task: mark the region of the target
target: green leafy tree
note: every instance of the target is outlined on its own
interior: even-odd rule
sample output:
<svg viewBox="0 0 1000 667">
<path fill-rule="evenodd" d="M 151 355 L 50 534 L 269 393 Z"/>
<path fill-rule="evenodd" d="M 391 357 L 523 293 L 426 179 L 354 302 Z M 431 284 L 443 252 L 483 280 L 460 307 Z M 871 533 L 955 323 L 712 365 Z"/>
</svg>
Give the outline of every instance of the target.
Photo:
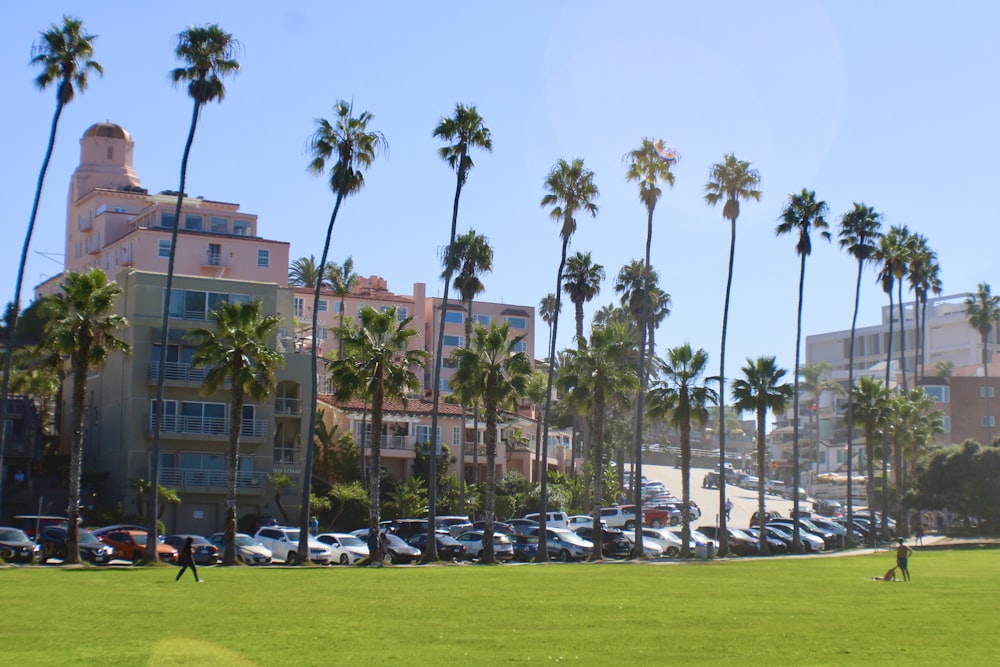
<svg viewBox="0 0 1000 667">
<path fill-rule="evenodd" d="M 978 285 L 976 293 L 968 297 L 965 302 L 965 313 L 970 326 L 979 333 L 982 341 L 982 361 L 984 373 L 984 387 L 989 387 L 989 367 L 990 355 L 988 346 L 991 335 L 996 339 L 997 326 L 1000 321 L 1000 295 L 992 295 L 990 284 L 983 282 Z M 985 401 L 987 430 L 987 444 L 992 444 L 993 440 L 989 401 L 989 392 L 987 388 Z"/>
<path fill-rule="evenodd" d="M 594 299 L 600 292 L 600 287 L 605 277 L 604 266 L 593 262 L 590 252 L 578 252 L 566 259 L 563 281 L 563 290 L 574 305 L 575 312 L 576 338 L 584 336 L 584 304 Z M 550 347 L 551 345 L 551 327 L 552 321 L 547 321 L 550 325 Z"/>
<path fill-rule="evenodd" d="M 282 498 L 285 490 L 294 486 L 294 481 L 284 472 L 268 474 L 268 481 L 274 492 L 274 498 L 275 504 L 282 516 L 286 525 L 290 524 L 290 518 L 284 506 Z"/>
<path fill-rule="evenodd" d="M 907 486 L 907 472 L 911 463 L 933 442 L 935 436 L 943 432 L 943 417 L 941 412 L 934 410 L 934 399 L 926 394 L 922 388 L 918 387 L 904 394 L 899 394 L 891 398 L 888 405 L 886 424 L 889 431 L 893 454 L 894 481 L 897 505 L 893 510 L 897 520 L 897 532 L 908 533 L 907 518 L 902 506 L 902 498 Z"/>
<path fill-rule="evenodd" d="M 860 203 L 854 202 L 852 210 L 842 215 L 839 231 L 839 245 L 857 260 L 858 265 L 849 349 L 848 392 L 848 415 L 852 410 L 851 406 L 853 399 L 855 345 L 857 318 L 859 307 L 862 276 L 865 264 L 875 256 L 880 243 L 881 233 L 881 216 L 873 207 Z M 853 493 L 854 421 L 847 419 L 847 521 L 850 526 L 853 521 Z M 853 539 L 852 533 L 848 531 L 847 540 L 848 546 Z"/>
<path fill-rule="evenodd" d="M 307 257 L 301 257 L 293 260 L 289 269 L 289 284 L 299 287 L 315 288 L 320 281 L 321 274 L 328 277 L 332 272 L 332 265 L 328 264 L 326 268 L 321 272 L 317 263 L 314 255 L 311 254 Z M 331 285 L 325 279 L 323 287 L 328 287 Z"/>
<path fill-rule="evenodd" d="M 720 356 L 719 395 L 725 397 L 725 358 L 728 317 L 735 254 L 736 232 L 736 222 L 740 213 L 740 201 L 759 201 L 761 197 L 759 172 L 751 167 L 750 162 L 736 159 L 734 154 L 724 155 L 723 162 L 713 164 L 709 170 L 709 179 L 704 188 L 704 199 L 708 205 L 713 206 L 723 202 L 723 217 L 730 222 L 731 234 L 728 268 L 721 335 Z M 728 554 L 728 535 L 724 509 L 726 497 L 726 486 L 720 484 L 719 494 L 720 538 L 720 551 Z M 720 470 L 725 468 L 726 446 L 726 428 L 720 427 L 719 432 Z M 724 405 L 725 401 L 721 400 L 719 406 L 719 425 L 725 425 Z"/>
<path fill-rule="evenodd" d="M 316 119 L 316 129 L 308 142 L 312 158 L 308 168 L 313 174 L 322 175 L 329 169 L 329 186 L 336 198 L 327 229 L 320 262 L 320 268 L 326 268 L 332 233 L 340 207 L 345 198 L 361 191 L 365 184 L 364 175 L 380 152 L 388 147 L 385 138 L 380 132 L 367 129 L 374 117 L 369 111 L 362 111 L 355 117 L 352 104 L 340 99 L 334 106 L 335 117 L 333 121 L 324 118 Z M 309 522 L 311 515 L 309 504 L 313 462 L 313 448 L 307 447 L 302 479 L 301 500 L 299 523 L 301 544 L 298 553 L 303 560 L 308 553 L 307 544 Z M 318 319 L 314 317 L 312 323 L 312 342 L 310 379 L 313 398 L 317 395 L 318 359 Z M 313 442 L 316 419 L 316 402 L 312 400 L 306 442 Z M 313 314 L 318 313 L 321 289 L 324 278 L 322 270 L 313 297 Z M 343 332 L 338 332 L 338 338 L 342 341 Z"/>
<path fill-rule="evenodd" d="M 162 406 L 164 399 L 165 371 L 167 358 L 169 317 L 172 294 L 178 232 L 180 225 L 189 157 L 202 107 L 212 101 L 223 101 L 226 90 L 221 78 L 238 73 L 240 66 L 236 57 L 240 48 L 239 42 L 215 23 L 204 26 L 189 26 L 176 37 L 175 54 L 183 66 L 173 69 L 170 76 L 175 86 L 187 82 L 187 91 L 193 102 L 191 120 L 181 162 L 180 179 L 171 233 L 166 282 L 161 319 L 156 397 L 155 406 Z M 158 484 L 160 451 L 162 410 L 157 409 L 154 417 L 153 450 L 151 456 L 151 480 Z M 156 535 L 155 517 L 157 512 L 152 510 L 147 534 Z M 155 550 L 149 549 L 144 553 L 144 562 L 151 563 L 156 559 Z M 158 498 L 152 495 L 154 510 Z"/>
<path fill-rule="evenodd" d="M 198 328 L 191 331 L 188 338 L 197 346 L 191 362 L 193 367 L 208 369 L 200 389 L 202 396 L 212 396 L 229 383 L 230 389 L 228 444 L 226 463 L 226 478 L 227 484 L 224 565 L 237 565 L 237 517 L 236 498 L 238 482 L 240 437 L 243 431 L 243 408 L 248 398 L 256 403 L 269 397 L 276 383 L 276 370 L 284 365 L 284 356 L 268 346 L 273 342 L 280 320 L 276 315 L 264 316 L 261 301 L 221 303 L 209 316 L 213 323 L 212 328 Z"/>
<path fill-rule="evenodd" d="M 768 409 L 775 413 L 784 411 L 794 392 L 792 385 L 782 381 L 787 371 L 778 367 L 774 356 L 759 357 L 755 360 L 748 358 L 742 369 L 742 377 L 733 381 L 732 394 L 735 409 L 754 412 L 756 416 L 756 446 L 757 468 L 759 478 L 758 489 L 758 515 L 760 519 L 759 548 L 762 554 L 768 554 L 768 543 L 764 529 L 766 522 L 765 490 L 764 477 L 766 469 L 766 441 L 765 420 Z"/>
<path fill-rule="evenodd" d="M 493 524 L 495 517 L 495 477 L 498 423 L 501 409 L 515 409 L 517 400 L 524 394 L 531 374 L 531 363 L 526 353 L 517 349 L 525 336 L 511 336 L 508 322 L 501 324 L 491 323 L 490 329 L 477 325 L 472 339 L 468 341 L 466 347 L 456 349 L 451 355 L 456 364 L 454 383 L 465 388 L 467 393 L 482 397 L 485 414 L 485 440 L 487 463 L 485 518 L 482 563 L 494 563 Z"/>
<path fill-rule="evenodd" d="M 709 406 L 720 402 L 716 391 L 699 383 L 708 363 L 708 356 L 704 349 L 694 351 L 689 343 L 668 350 L 667 358 L 658 360 L 659 378 L 649 390 L 649 415 L 655 419 L 665 419 L 678 431 L 680 439 L 682 478 L 682 505 L 684 509 L 682 527 L 682 557 L 690 556 L 689 549 L 691 531 L 689 514 L 686 510 L 690 503 L 691 433 L 692 423 L 703 424 L 709 420 Z"/>
<path fill-rule="evenodd" d="M 424 482 L 420 477 L 412 476 L 399 482 L 388 495 L 385 508 L 392 518 L 402 518 L 418 516 L 426 505 L 427 488 Z"/>
<path fill-rule="evenodd" d="M 358 395 L 367 395 L 371 401 L 372 465 L 373 472 L 369 489 L 369 529 L 377 529 L 380 517 L 381 474 L 381 441 L 384 401 L 388 399 L 404 400 L 408 392 L 419 390 L 420 384 L 413 370 L 423 367 L 427 354 L 422 350 L 409 349 L 410 340 L 419 332 L 409 327 L 413 317 L 400 318 L 395 305 L 380 313 L 369 306 L 363 306 L 357 325 L 337 333 L 344 338 L 345 355 L 331 365 L 331 379 L 335 388 L 334 395 L 337 400 L 347 400 Z"/>
<path fill-rule="evenodd" d="M 987 520 L 983 525 L 990 525 L 995 532 L 1000 516 L 1000 448 L 982 445 L 974 440 L 967 440 L 960 444 L 934 450 L 918 462 L 915 470 L 913 488 L 906 496 L 907 506 L 931 509 L 948 509 L 961 515 L 981 517 Z"/>
<path fill-rule="evenodd" d="M 332 263 L 328 265 L 329 283 L 335 295 L 339 298 L 338 327 L 342 329 L 344 325 L 345 299 L 353 292 L 359 281 L 359 276 L 354 271 L 353 257 L 348 256 L 342 264 Z M 343 355 L 343 343 L 338 338 L 338 357 Z"/>
<path fill-rule="evenodd" d="M 555 351 L 563 276 L 567 261 L 568 246 L 577 226 L 576 217 L 578 213 L 588 213 L 595 218 L 599 208 L 594 202 L 600 193 L 594 182 L 594 173 L 585 167 L 582 159 L 577 158 L 571 162 L 561 159 L 550 171 L 546 178 L 544 186 L 547 193 L 541 200 L 541 207 L 550 207 L 549 216 L 560 223 L 561 253 L 557 274 L 555 318 L 552 327 L 552 341 L 548 356 L 550 362 L 556 358 Z M 552 405 L 552 391 L 555 375 L 555 363 L 550 363 L 548 371 L 541 457 L 542 465 L 547 461 L 549 417 Z M 548 488 L 547 475 L 542 474 L 541 479 L 540 494 L 541 504 L 539 533 L 544 535 L 547 529 L 546 522 L 547 495 Z M 539 549 L 537 559 L 541 561 L 548 560 L 547 549 Z"/>
<path fill-rule="evenodd" d="M 867 475 L 867 497 L 869 510 L 876 507 L 874 466 L 876 455 L 876 441 L 885 431 L 889 402 L 889 393 L 884 384 L 874 378 L 862 377 L 852 389 L 853 399 L 846 417 L 856 425 L 861 426 L 865 435 Z M 874 525 L 871 534 L 871 546 L 875 545 L 876 530 Z M 885 455 L 883 451 L 880 455 L 885 460 Z"/>
<path fill-rule="evenodd" d="M 80 506 L 85 420 L 90 372 L 102 367 L 113 350 L 129 355 L 132 349 L 125 341 L 117 337 L 119 331 L 128 326 L 127 319 L 114 313 L 115 302 L 122 292 L 116 281 L 109 281 L 102 270 L 95 268 L 85 273 L 68 272 L 58 292 L 46 301 L 49 319 L 43 334 L 43 345 L 53 356 L 68 356 L 72 381 L 71 400 L 69 499 L 67 513 L 69 530 L 67 534 L 67 563 L 79 563 L 79 510 Z"/>
<path fill-rule="evenodd" d="M 62 25 L 53 24 L 46 30 L 41 32 L 39 40 L 33 45 L 31 64 L 39 66 L 42 71 L 35 79 L 36 86 L 42 91 L 57 82 L 56 106 L 51 126 L 46 150 L 37 182 L 28 225 L 21 251 L 15 283 L 14 297 L 7 315 L 6 350 L 17 350 L 17 329 L 24 272 L 46 174 L 53 150 L 59 121 L 63 109 L 75 96 L 76 88 L 83 92 L 87 87 L 89 71 L 94 71 L 103 75 L 103 67 L 93 59 L 93 43 L 97 36 L 85 33 L 81 20 L 64 15 Z M 4 362 L 3 385 L 0 403 L 0 424 L 5 424 L 7 419 L 7 400 L 10 390 L 12 356 L 7 354 Z M 7 438 L 7 429 L 0 429 L 0 469 L 4 468 L 4 456 Z M 2 503 L 3 480 L 0 475 L 0 507 Z"/>
</svg>

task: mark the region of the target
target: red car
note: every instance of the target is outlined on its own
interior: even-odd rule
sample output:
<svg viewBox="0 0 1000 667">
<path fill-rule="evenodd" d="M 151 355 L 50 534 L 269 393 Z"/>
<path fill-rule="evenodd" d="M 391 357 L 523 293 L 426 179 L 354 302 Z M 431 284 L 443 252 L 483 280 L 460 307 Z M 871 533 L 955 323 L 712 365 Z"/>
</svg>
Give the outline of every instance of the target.
<svg viewBox="0 0 1000 667">
<path fill-rule="evenodd" d="M 140 561 L 144 556 L 147 540 L 147 532 L 138 530 L 120 530 L 107 533 L 103 537 L 103 542 L 114 550 L 114 558 L 129 560 L 136 562 Z M 156 550 L 158 559 L 165 562 L 176 563 L 178 559 L 178 550 L 171 546 L 156 540 Z"/>
</svg>

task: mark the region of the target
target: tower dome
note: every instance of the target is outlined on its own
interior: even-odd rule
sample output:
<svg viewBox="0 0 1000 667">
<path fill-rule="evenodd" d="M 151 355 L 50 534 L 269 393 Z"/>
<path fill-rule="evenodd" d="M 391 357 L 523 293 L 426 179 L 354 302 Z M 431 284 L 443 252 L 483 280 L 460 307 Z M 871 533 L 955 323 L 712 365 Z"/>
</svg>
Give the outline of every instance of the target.
<svg viewBox="0 0 1000 667">
<path fill-rule="evenodd" d="M 118 139 L 123 139 L 128 142 L 133 142 L 130 135 L 122 126 L 109 122 L 97 123 L 88 128 L 84 133 L 84 137 L 104 137 Z"/>
<path fill-rule="evenodd" d="M 71 181 L 70 201 L 74 202 L 94 188 L 105 188 L 116 189 L 125 186 L 141 186 L 140 181 L 132 166 L 132 157 L 134 142 L 129 132 L 119 125 L 109 122 L 102 122 L 90 126 L 81 137 L 81 159 Z"/>
</svg>

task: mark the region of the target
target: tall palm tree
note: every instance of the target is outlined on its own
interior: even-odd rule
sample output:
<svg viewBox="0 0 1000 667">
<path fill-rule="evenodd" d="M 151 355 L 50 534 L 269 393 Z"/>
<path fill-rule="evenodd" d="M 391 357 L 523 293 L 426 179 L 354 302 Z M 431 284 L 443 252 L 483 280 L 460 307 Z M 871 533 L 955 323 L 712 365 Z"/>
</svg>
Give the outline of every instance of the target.
<svg viewBox="0 0 1000 667">
<path fill-rule="evenodd" d="M 914 293 L 915 309 L 915 328 L 914 365 L 915 383 L 924 376 L 923 362 L 926 334 L 926 309 L 930 293 L 941 294 L 942 286 L 940 275 L 940 267 L 936 251 L 929 246 L 927 238 L 921 234 L 914 234 L 913 251 L 910 263 L 908 277 L 911 289 Z"/>
<path fill-rule="evenodd" d="M 544 184 L 547 193 L 542 199 L 540 205 L 552 207 L 548 216 L 560 223 L 561 255 L 557 273 L 555 318 L 552 327 L 552 339 L 548 357 L 550 361 L 547 382 L 541 460 L 542 469 L 540 494 L 539 535 L 546 535 L 548 432 L 552 390 L 554 379 L 558 317 L 561 306 L 560 296 L 562 291 L 563 272 L 566 266 L 568 246 L 577 226 L 576 215 L 582 212 L 595 217 L 599 209 L 594 202 L 600 193 L 594 182 L 594 173 L 585 167 L 582 159 L 576 158 L 571 163 L 562 158 L 550 170 Z M 548 559 L 547 549 L 538 549 L 537 560 L 544 561 Z"/>
<path fill-rule="evenodd" d="M 516 402 L 525 391 L 531 374 L 531 365 L 527 354 L 516 349 L 525 336 L 511 337 L 509 323 L 505 322 L 498 326 L 494 321 L 488 330 L 480 325 L 476 325 L 474 337 L 467 339 L 466 346 L 455 350 L 451 356 L 457 364 L 453 382 L 482 398 L 485 412 L 485 438 L 487 465 L 485 513 L 482 562 L 494 563 L 493 525 L 495 505 L 497 436 L 499 413 L 501 409 L 515 407 Z"/>
<path fill-rule="evenodd" d="M 759 172 L 751 167 L 749 161 L 738 160 L 733 153 L 724 156 L 723 162 L 713 164 L 709 170 L 709 180 L 704 187 L 704 199 L 708 205 L 714 206 L 723 201 L 723 217 L 730 222 L 731 234 L 728 269 L 721 336 L 719 387 L 719 395 L 722 399 L 719 404 L 719 434 L 720 470 L 724 471 L 726 450 L 725 443 L 725 356 L 728 315 L 735 253 L 736 231 L 736 222 L 740 213 L 740 201 L 760 201 L 761 193 L 759 189 L 760 179 Z M 728 552 L 728 534 L 724 509 L 726 498 L 726 484 L 720 484 L 719 514 L 720 518 L 720 550 L 724 553 Z"/>
<path fill-rule="evenodd" d="M 756 412 L 756 443 L 757 468 L 759 479 L 758 489 L 759 547 L 761 554 L 768 554 L 768 544 L 765 532 L 766 520 L 764 473 L 766 469 L 766 443 L 765 420 L 768 409 L 775 413 L 785 411 L 788 402 L 794 395 L 794 388 L 786 382 L 781 382 L 787 371 L 778 367 L 774 356 L 758 358 L 754 360 L 748 358 L 742 369 L 743 376 L 733 381 L 732 394 L 735 409 Z"/>
<path fill-rule="evenodd" d="M 546 349 L 547 351 L 551 346 L 552 324 L 554 322 L 556 311 L 556 299 L 555 294 L 549 293 L 540 301 L 538 313 L 544 323 L 548 326 L 549 332 Z"/>
<path fill-rule="evenodd" d="M 857 260 L 858 265 L 849 349 L 848 396 L 848 415 L 852 412 L 854 377 L 854 366 L 856 327 L 860 300 L 860 290 L 864 265 L 875 256 L 879 246 L 881 234 L 881 215 L 874 208 L 854 201 L 852 210 L 842 215 L 839 231 L 839 245 Z M 847 419 L 847 460 L 846 464 L 847 482 L 847 524 L 853 525 L 853 449 L 854 420 Z M 846 545 L 851 547 L 854 534 L 848 530 Z"/>
<path fill-rule="evenodd" d="M 875 441 L 877 437 L 883 434 L 889 395 L 886 385 L 874 378 L 862 377 L 856 386 L 852 386 L 853 399 L 850 404 L 850 410 L 846 416 L 847 420 L 862 427 L 865 435 L 867 478 L 866 486 L 869 510 L 873 512 L 876 505 L 874 478 Z M 875 541 L 877 534 L 877 526 L 873 525 L 871 533 L 871 546 L 875 546 Z M 887 468 L 883 466 L 883 476 Z M 883 449 L 882 455 L 884 460 L 885 453 Z"/>
<path fill-rule="evenodd" d="M 933 441 L 934 435 L 943 432 L 942 412 L 933 410 L 934 398 L 927 395 L 920 386 L 905 393 L 900 393 L 889 400 L 886 421 L 887 429 L 891 435 L 893 454 L 894 480 L 896 494 L 894 512 L 897 522 L 897 532 L 908 534 L 907 514 L 903 509 L 902 501 L 906 488 L 906 473 L 908 461 Z"/>
<path fill-rule="evenodd" d="M 432 135 L 448 143 L 438 149 L 438 154 L 456 174 L 456 184 L 447 254 L 456 241 L 459 205 L 462 189 L 466 183 L 469 172 L 474 165 L 469 151 L 477 149 L 492 152 L 492 140 L 490 131 L 476 107 L 457 103 L 452 116 L 441 118 Z M 431 443 L 429 462 L 428 501 L 428 524 L 433 526 L 436 519 L 438 414 L 440 402 L 440 389 L 444 334 L 448 305 L 449 291 L 452 275 L 446 272 L 443 291 L 433 371 Z M 427 562 L 437 561 L 436 541 L 429 539 L 424 557 Z"/>
<path fill-rule="evenodd" d="M 993 441 L 989 399 L 991 392 L 989 382 L 989 367 L 990 355 L 988 347 L 991 335 L 996 339 L 997 326 L 1000 321 L 1000 295 L 992 295 L 990 284 L 983 282 L 978 285 L 976 293 L 966 298 L 965 305 L 965 313 L 971 327 L 979 332 L 982 342 L 982 360 L 984 375 L 984 395 L 986 410 L 986 420 L 988 439 L 987 446 L 992 445 Z"/>
<path fill-rule="evenodd" d="M 24 272 L 44 182 L 54 146 L 59 120 L 64 106 L 73 100 L 77 87 L 82 93 L 87 87 L 88 75 L 91 70 L 103 75 L 103 67 L 93 59 L 93 43 L 97 36 L 86 33 L 79 19 L 64 15 L 62 25 L 52 24 L 47 30 L 40 32 L 40 39 L 33 45 L 31 64 L 40 66 L 42 71 L 35 79 L 36 86 L 42 91 L 57 82 L 56 106 L 50 129 L 49 137 L 37 183 L 28 225 L 21 251 L 15 285 L 15 293 L 11 305 L 5 350 L 12 351 L 16 349 L 16 334 Z M 0 395 L 0 424 L 6 424 L 11 372 L 12 354 L 7 354 L 4 363 L 3 386 Z M 0 469 L 3 469 L 7 435 L 6 429 L 0 429 Z M 2 503 L 3 480 L 0 474 L 0 507 Z"/>
<path fill-rule="evenodd" d="M 316 119 L 316 129 L 308 143 L 313 157 L 307 168 L 314 174 L 322 176 L 330 162 L 329 185 L 336 198 L 328 224 L 320 262 L 321 270 L 326 268 L 331 237 L 340 206 L 346 197 L 357 193 L 365 186 L 364 174 L 379 154 L 388 147 L 382 132 L 369 130 L 368 126 L 375 116 L 364 110 L 354 117 L 353 104 L 340 99 L 334 106 L 335 117 L 333 121 L 324 118 Z M 313 460 L 313 447 L 306 447 L 306 458 L 302 478 L 299 525 L 302 543 L 298 552 L 300 561 L 308 557 L 307 541 L 310 513 L 310 498 Z M 314 316 L 312 324 L 311 376 L 312 396 L 316 396 L 318 369 L 318 321 Z M 316 419 L 316 403 L 314 399 L 311 403 L 306 442 L 313 443 Z M 322 270 L 314 292 L 313 313 L 317 313 L 324 276 Z"/>
<path fill-rule="evenodd" d="M 574 305 L 575 310 L 576 338 L 584 336 L 584 316 L 583 305 L 595 298 L 600 292 L 600 286 L 605 277 L 604 267 L 600 264 L 593 262 L 590 252 L 578 252 L 566 259 L 563 280 L 563 291 Z"/>
<path fill-rule="evenodd" d="M 590 419 L 591 463 L 593 474 L 592 487 L 594 546 L 593 559 L 602 559 L 601 546 L 602 542 L 600 512 L 604 487 L 604 462 L 605 426 L 609 400 L 618 395 L 631 395 L 639 386 L 634 361 L 636 357 L 636 342 L 630 329 L 623 323 L 612 323 L 606 326 L 597 326 L 592 329 L 589 340 L 579 337 L 577 349 L 567 349 L 567 363 L 560 369 L 559 390 L 566 393 L 570 402 L 581 406 Z"/>
<path fill-rule="evenodd" d="M 615 291 L 620 295 L 620 304 L 630 315 L 636 326 L 637 342 L 642 345 L 648 358 L 654 356 L 654 331 L 670 312 L 670 296 L 659 287 L 659 274 L 653 269 L 646 269 L 643 261 L 633 260 L 619 271 L 614 287 Z"/>
<path fill-rule="evenodd" d="M 43 333 L 43 347 L 55 356 L 68 356 L 72 381 L 71 405 L 69 499 L 67 511 L 68 525 L 66 562 L 79 563 L 79 524 L 85 419 L 87 408 L 88 382 L 91 371 L 102 367 L 111 352 L 118 351 L 129 355 L 131 347 L 116 335 L 128 325 L 127 319 L 114 313 L 115 302 L 122 292 L 117 283 L 108 280 L 106 274 L 98 267 L 84 273 L 68 272 L 60 286 L 60 291 L 45 301 L 49 317 Z"/>
<path fill-rule="evenodd" d="M 369 529 L 377 529 L 380 517 L 380 496 L 381 442 L 384 400 L 389 399 L 405 400 L 406 393 L 419 390 L 420 383 L 413 369 L 423 368 L 427 355 L 426 351 L 409 348 L 410 340 L 420 332 L 410 327 L 413 315 L 400 319 L 395 305 L 380 313 L 367 305 L 362 308 L 356 325 L 338 333 L 344 339 L 345 355 L 332 364 L 330 372 L 336 400 L 346 400 L 359 395 L 366 395 L 371 403 L 371 423 L 372 473 L 369 491 Z M 308 530 L 302 530 L 302 534 L 308 534 Z"/>
<path fill-rule="evenodd" d="M 338 326 L 341 330 L 344 325 L 344 315 L 345 299 L 353 292 L 359 281 L 359 276 L 353 270 L 354 264 L 352 256 L 348 256 L 342 264 L 329 263 L 325 272 L 329 274 L 328 284 L 339 299 L 338 314 Z M 343 343 L 338 339 L 338 358 L 343 355 Z"/>
<path fill-rule="evenodd" d="M 290 265 L 288 278 L 291 285 L 299 287 L 315 288 L 320 280 L 320 268 L 316 261 L 315 256 L 311 254 L 307 257 L 301 257 L 294 260 Z M 332 272 L 332 264 L 328 264 L 322 272 L 323 276 L 329 276 Z M 329 287 L 328 278 L 325 282 L 324 287 Z"/>
<path fill-rule="evenodd" d="M 186 82 L 188 95 L 194 100 L 189 130 L 181 160 L 180 179 L 171 234 L 164 302 L 162 307 L 156 397 L 155 405 L 159 407 L 163 405 L 170 305 L 171 301 L 178 232 L 184 195 L 188 160 L 202 106 L 212 101 L 223 101 L 226 90 L 221 78 L 239 71 L 240 66 L 236 57 L 240 48 L 239 42 L 215 24 L 203 26 L 190 26 L 176 37 L 175 54 L 183 65 L 171 71 L 171 79 L 175 85 Z M 151 483 L 159 484 L 160 437 L 162 409 L 155 412 L 151 469 Z M 156 535 L 157 494 L 150 494 L 151 507 L 148 534 Z M 144 555 L 144 563 L 155 562 L 155 550 L 147 549 Z"/>
<path fill-rule="evenodd" d="M 800 271 L 798 289 L 796 340 L 794 377 L 795 393 L 793 399 L 794 429 L 793 434 L 793 509 L 795 516 L 799 514 L 800 462 L 799 425 L 799 390 L 801 339 L 801 327 L 806 259 L 812 252 L 811 232 L 815 230 L 828 242 L 831 237 L 825 217 L 828 207 L 825 201 L 817 200 L 814 191 L 803 188 L 800 193 L 791 195 L 783 208 L 779 223 L 776 229 L 776 235 L 797 234 L 796 252 L 800 259 Z M 793 526 L 793 550 L 796 554 L 801 551 L 801 546 L 799 525 L 796 521 Z"/>
<path fill-rule="evenodd" d="M 664 419 L 679 432 L 681 453 L 683 522 L 682 527 L 682 556 L 689 557 L 690 531 L 690 516 L 686 509 L 690 505 L 691 431 L 692 423 L 703 424 L 709 420 L 709 406 L 720 402 L 717 391 L 699 383 L 708 363 L 708 355 L 704 349 L 693 350 L 689 343 L 668 350 L 666 359 L 658 359 L 659 378 L 649 390 L 649 416 L 654 419 Z M 720 529 L 720 539 L 724 529 L 723 525 Z"/>
<path fill-rule="evenodd" d="M 676 151 L 667 148 L 662 141 L 656 142 L 644 137 L 639 148 L 631 150 L 624 158 L 626 166 L 626 181 L 638 183 L 639 197 L 647 213 L 647 230 L 645 242 L 644 267 L 649 271 L 641 274 L 644 279 L 652 274 L 651 249 L 654 210 L 662 193 L 660 183 L 673 187 L 675 179 L 670 167 L 679 159 Z M 650 378 L 646 369 L 646 341 L 650 326 L 650 309 L 649 297 L 653 288 L 644 282 L 641 291 L 643 295 L 638 321 L 639 335 L 639 349 L 638 362 L 640 386 L 636 398 L 633 479 L 641 479 L 642 469 L 642 452 L 644 409 L 644 394 Z M 642 523 L 636 521 L 634 534 L 635 554 L 642 554 Z M 641 513 L 642 497 L 640 485 L 635 485 L 634 501 L 637 513 Z M 652 344 L 650 335 L 650 359 L 652 356 Z"/>
<path fill-rule="evenodd" d="M 276 315 L 263 316 L 261 301 L 222 303 L 209 314 L 214 327 L 193 329 L 188 336 L 197 347 L 191 362 L 193 367 L 208 369 L 199 390 L 203 396 L 212 396 L 226 384 L 230 385 L 229 444 L 226 463 L 227 485 L 224 565 L 237 564 L 237 516 L 236 499 L 239 465 L 239 448 L 243 427 L 243 408 L 247 398 L 259 402 L 269 397 L 276 383 L 275 373 L 277 368 L 284 365 L 284 355 L 271 348 L 280 320 Z"/>
</svg>

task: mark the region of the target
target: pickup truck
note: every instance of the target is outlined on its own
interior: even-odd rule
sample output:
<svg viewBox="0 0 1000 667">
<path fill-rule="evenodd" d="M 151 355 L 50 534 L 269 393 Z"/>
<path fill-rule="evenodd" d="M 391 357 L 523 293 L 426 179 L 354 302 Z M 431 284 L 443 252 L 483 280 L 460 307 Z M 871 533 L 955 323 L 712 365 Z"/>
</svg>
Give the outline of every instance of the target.
<svg viewBox="0 0 1000 667">
<path fill-rule="evenodd" d="M 630 530 L 635 527 L 636 514 L 634 505 L 620 505 L 601 509 L 601 518 L 609 528 L 619 528 Z M 643 525 L 659 528 L 671 525 L 677 525 L 680 521 L 680 511 L 667 508 L 645 507 L 643 511 L 642 520 Z"/>
</svg>

